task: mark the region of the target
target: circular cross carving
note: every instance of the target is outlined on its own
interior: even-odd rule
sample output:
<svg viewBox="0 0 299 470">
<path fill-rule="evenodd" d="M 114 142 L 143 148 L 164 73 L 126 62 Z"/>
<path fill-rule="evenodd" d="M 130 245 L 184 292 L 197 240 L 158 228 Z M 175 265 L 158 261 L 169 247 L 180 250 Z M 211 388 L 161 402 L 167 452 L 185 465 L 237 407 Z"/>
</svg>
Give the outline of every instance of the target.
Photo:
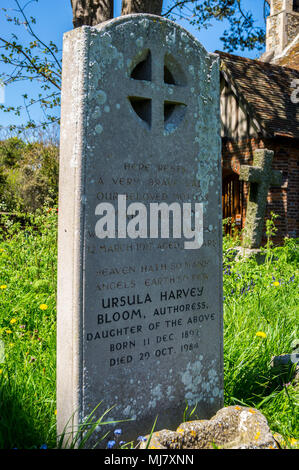
<svg viewBox="0 0 299 470">
<path fill-rule="evenodd" d="M 174 132 L 184 118 L 187 108 L 184 90 L 186 83 L 185 75 L 181 68 L 175 59 L 169 54 L 158 53 L 158 58 L 155 50 L 155 60 L 153 60 L 153 54 L 151 50 L 145 49 L 142 53 L 138 55 L 139 61 L 133 61 L 133 66 L 130 75 L 130 90 L 133 92 L 129 94 L 128 98 L 133 109 L 137 115 L 140 123 L 150 130 L 159 129 L 165 132 L 163 134 L 170 134 Z"/>
</svg>

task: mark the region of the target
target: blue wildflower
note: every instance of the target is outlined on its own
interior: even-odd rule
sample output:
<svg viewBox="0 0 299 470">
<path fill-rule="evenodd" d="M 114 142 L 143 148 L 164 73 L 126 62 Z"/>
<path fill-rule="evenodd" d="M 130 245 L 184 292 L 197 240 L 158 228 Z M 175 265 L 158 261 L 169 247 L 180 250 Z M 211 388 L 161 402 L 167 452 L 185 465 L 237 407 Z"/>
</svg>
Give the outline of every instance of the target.
<svg viewBox="0 0 299 470">
<path fill-rule="evenodd" d="M 42 444 L 40 447 L 40 449 L 48 449 L 47 445 L 46 444 Z"/>
<path fill-rule="evenodd" d="M 111 449 L 115 446 L 116 442 L 115 440 L 110 440 L 109 442 L 108 440 L 107 447 L 109 449 Z"/>
<path fill-rule="evenodd" d="M 148 439 L 144 436 L 140 436 L 136 439 L 139 441 L 143 441 L 143 442 L 147 440 Z"/>
<path fill-rule="evenodd" d="M 122 429 L 119 428 L 114 430 L 114 435 L 118 436 L 122 434 Z"/>
</svg>

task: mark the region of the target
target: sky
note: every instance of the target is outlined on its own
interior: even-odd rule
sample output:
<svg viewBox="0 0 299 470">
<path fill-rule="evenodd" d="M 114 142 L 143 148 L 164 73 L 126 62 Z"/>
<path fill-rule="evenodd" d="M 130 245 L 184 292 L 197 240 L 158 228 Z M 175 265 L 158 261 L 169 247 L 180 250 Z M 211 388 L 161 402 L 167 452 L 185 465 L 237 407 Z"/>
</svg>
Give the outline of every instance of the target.
<svg viewBox="0 0 299 470">
<path fill-rule="evenodd" d="M 18 0 L 22 6 L 29 2 L 26 11 L 28 16 L 32 16 L 36 18 L 36 23 L 34 29 L 38 36 L 47 44 L 51 39 L 58 46 L 61 52 L 64 33 L 72 29 L 72 9 L 70 0 L 30 0 Z M 227 26 L 226 22 L 221 23 L 216 21 L 207 29 L 198 30 L 197 28 L 191 27 L 187 21 L 178 21 L 177 22 L 195 36 L 203 45 L 207 51 L 212 52 L 223 49 L 223 45 L 220 38 Z M 39 89 L 37 82 L 22 81 L 15 84 L 7 85 L 4 90 L 0 86 L 0 102 L 4 102 L 8 106 L 15 106 L 22 105 L 23 101 L 22 95 L 26 93 L 30 96 L 37 96 Z M 15 16 L 13 10 L 16 6 L 15 0 L 0 0 L 0 36 L 10 40 L 12 33 L 16 33 L 21 41 L 28 42 L 28 34 L 23 26 L 16 27 L 11 23 L 6 20 L 5 15 L 9 13 L 11 16 Z M 6 127 L 12 124 L 23 124 L 28 120 L 27 113 L 22 113 L 21 117 L 17 117 L 11 112 L 6 114 L 0 109 L 0 127 Z M 252 11 L 260 26 L 264 26 L 262 0 L 243 0 L 244 5 L 247 9 Z M 256 51 L 236 51 L 233 53 L 254 59 L 260 56 L 262 52 Z M 43 115 L 39 106 L 35 105 L 31 111 L 32 116 L 37 122 L 43 120 Z M 120 16 L 121 0 L 115 0 L 114 9 L 114 16 Z M 4 71 L 4 64 L 0 61 L 0 73 Z M 165 7 L 170 1 L 166 0 Z M 2 9 L 7 9 L 6 14 Z M 55 113 L 59 114 L 59 108 Z"/>
</svg>

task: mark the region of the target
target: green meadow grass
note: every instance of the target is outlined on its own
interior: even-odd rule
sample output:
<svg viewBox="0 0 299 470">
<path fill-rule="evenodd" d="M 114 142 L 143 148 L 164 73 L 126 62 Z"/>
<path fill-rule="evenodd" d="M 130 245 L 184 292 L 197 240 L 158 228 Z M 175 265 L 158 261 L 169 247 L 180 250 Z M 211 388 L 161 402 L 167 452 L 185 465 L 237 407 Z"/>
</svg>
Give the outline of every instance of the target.
<svg viewBox="0 0 299 470">
<path fill-rule="evenodd" d="M 56 447 L 55 367 L 56 363 L 56 292 L 57 212 L 54 207 L 31 217 L 31 223 L 24 227 L 6 218 L 1 220 L 2 228 L 0 234 L 0 339 L 4 348 L 0 365 L 0 448 L 39 448 L 45 444 L 49 448 Z M 298 245 L 295 240 L 287 240 L 284 247 L 268 248 L 266 262 L 260 265 L 253 258 L 240 262 L 232 260 L 232 248 L 236 241 L 224 237 L 224 363 L 225 405 L 244 405 L 258 408 L 266 417 L 272 431 L 282 435 L 287 448 L 297 446 L 295 441 L 299 439 L 298 426 L 298 391 L 290 369 L 283 374 L 274 373 L 270 365 L 271 356 L 290 352 L 291 344 L 298 336 Z"/>
<path fill-rule="evenodd" d="M 44 215 L 39 215 L 32 220 L 35 226 L 20 230 L 19 224 L 10 225 L 9 220 L 6 221 L 7 230 L 1 235 L 0 250 L 0 336 L 5 348 L 5 362 L 0 365 L 0 448 L 29 448 L 47 443 L 48 446 L 55 446 L 55 405 L 56 331 L 56 232 L 57 216 L 56 211 L 52 210 Z"/>
</svg>

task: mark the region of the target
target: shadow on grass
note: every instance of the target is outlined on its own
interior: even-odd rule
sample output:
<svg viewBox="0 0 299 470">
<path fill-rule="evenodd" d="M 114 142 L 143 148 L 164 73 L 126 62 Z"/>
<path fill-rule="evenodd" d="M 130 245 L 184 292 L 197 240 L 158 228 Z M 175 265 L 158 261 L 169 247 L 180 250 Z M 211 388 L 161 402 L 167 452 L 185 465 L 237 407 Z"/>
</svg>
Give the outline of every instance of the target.
<svg viewBox="0 0 299 470">
<path fill-rule="evenodd" d="M 256 363 L 255 367 L 249 367 L 241 371 L 241 373 L 230 382 L 226 381 L 225 391 L 226 405 L 230 405 L 238 402 L 255 407 L 259 401 L 263 401 L 272 395 L 280 392 L 285 389 L 288 385 L 293 384 L 294 386 L 295 369 L 294 365 L 288 365 L 278 368 L 259 368 Z"/>
<path fill-rule="evenodd" d="M 32 402 L 24 402 L 21 397 L 25 395 L 25 390 L 17 389 L 14 385 L 13 389 L 7 384 L 0 381 L 0 449 L 11 449 L 15 448 L 22 449 L 39 448 L 41 445 L 46 443 L 45 428 L 47 428 L 45 421 L 41 423 L 37 422 L 44 417 L 37 418 L 34 414 L 32 408 Z M 48 430 L 52 424 L 49 422 Z"/>
</svg>

